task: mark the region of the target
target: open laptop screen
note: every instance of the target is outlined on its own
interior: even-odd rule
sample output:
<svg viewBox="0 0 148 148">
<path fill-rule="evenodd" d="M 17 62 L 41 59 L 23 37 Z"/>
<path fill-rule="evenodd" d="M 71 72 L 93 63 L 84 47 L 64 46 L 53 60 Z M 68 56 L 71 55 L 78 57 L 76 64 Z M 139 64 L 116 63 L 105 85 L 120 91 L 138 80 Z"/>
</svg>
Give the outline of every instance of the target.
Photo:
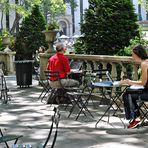
<svg viewBox="0 0 148 148">
<path fill-rule="evenodd" d="M 83 63 L 82 61 L 72 61 L 70 64 L 71 69 L 74 70 L 81 70 Z"/>
<path fill-rule="evenodd" d="M 114 83 L 114 80 L 112 78 L 110 73 L 109 72 L 108 70 L 106 73 L 107 77 L 109 80 L 110 81 L 113 83 Z"/>
<path fill-rule="evenodd" d="M 120 86 L 121 85 L 120 81 L 114 81 L 110 73 L 109 72 L 108 70 L 106 73 L 106 74 L 109 80 L 112 84 L 112 85 L 116 86 Z"/>
</svg>

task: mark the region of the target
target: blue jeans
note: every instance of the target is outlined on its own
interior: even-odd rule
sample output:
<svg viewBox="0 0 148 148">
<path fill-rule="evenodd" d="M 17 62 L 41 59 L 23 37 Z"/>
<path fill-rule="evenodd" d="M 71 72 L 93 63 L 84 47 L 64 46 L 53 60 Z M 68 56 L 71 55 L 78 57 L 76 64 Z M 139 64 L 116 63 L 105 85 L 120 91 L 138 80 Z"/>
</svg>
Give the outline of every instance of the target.
<svg viewBox="0 0 148 148">
<path fill-rule="evenodd" d="M 137 102 L 137 100 L 142 99 L 140 100 L 147 101 L 148 101 L 148 90 L 144 89 L 144 90 L 137 91 L 139 90 L 136 91 L 136 90 L 127 89 L 123 96 L 124 107 L 125 111 L 125 116 L 127 120 L 134 119 L 138 117 L 139 115 L 140 117 L 140 113 L 138 109 L 139 108 Z"/>
</svg>

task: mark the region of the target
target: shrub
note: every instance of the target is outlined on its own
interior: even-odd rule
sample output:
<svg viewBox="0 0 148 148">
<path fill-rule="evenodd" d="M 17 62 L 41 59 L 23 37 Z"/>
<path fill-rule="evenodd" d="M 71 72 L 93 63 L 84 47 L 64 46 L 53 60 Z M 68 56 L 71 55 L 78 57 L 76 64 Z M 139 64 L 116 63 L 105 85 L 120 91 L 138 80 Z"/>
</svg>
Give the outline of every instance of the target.
<svg viewBox="0 0 148 148">
<path fill-rule="evenodd" d="M 135 38 L 135 36 L 139 36 L 138 26 L 136 22 L 137 21 L 137 17 L 134 11 L 134 8 L 131 0 L 89 0 L 89 7 L 85 12 L 84 16 L 84 20 L 81 24 L 81 33 L 84 34 L 84 35 L 82 43 L 83 42 L 85 46 L 85 52 L 88 54 L 103 54 L 114 55 L 119 49 L 123 49 L 124 47 L 129 45 L 131 39 Z"/>
<path fill-rule="evenodd" d="M 46 47 L 47 47 L 47 43 L 46 43 L 44 34 L 41 32 L 46 29 L 46 25 L 45 20 L 42 14 L 40 13 L 39 8 L 38 6 L 35 6 L 32 11 L 32 12 L 29 16 L 24 18 L 22 22 L 22 25 L 19 32 L 16 36 L 16 40 L 15 42 L 14 49 L 16 52 L 16 60 L 31 59 L 33 58 L 32 55 L 35 54 L 37 49 L 42 45 Z"/>
</svg>

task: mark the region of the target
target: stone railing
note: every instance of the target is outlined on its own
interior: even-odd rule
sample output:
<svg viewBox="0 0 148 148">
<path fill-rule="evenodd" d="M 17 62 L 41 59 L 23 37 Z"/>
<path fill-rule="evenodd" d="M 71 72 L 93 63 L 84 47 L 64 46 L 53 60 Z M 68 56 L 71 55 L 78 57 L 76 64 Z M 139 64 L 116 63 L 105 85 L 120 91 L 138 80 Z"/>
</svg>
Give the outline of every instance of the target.
<svg viewBox="0 0 148 148">
<path fill-rule="evenodd" d="M 2 68 L 4 72 L 7 72 L 4 74 L 10 73 L 8 74 L 12 73 L 10 74 L 15 73 L 15 69 L 14 62 L 15 52 L 6 52 L 0 51 L 0 63 L 3 62 L 4 64 L 4 66 L 0 67 L 1 68 Z"/>
<path fill-rule="evenodd" d="M 120 79 L 124 77 L 128 77 L 134 80 L 137 80 L 138 78 L 138 74 L 139 64 L 133 62 L 131 57 L 120 56 L 116 56 L 100 55 L 87 55 L 73 54 L 69 54 L 67 55 L 66 55 L 69 59 L 78 60 L 84 61 L 84 64 L 83 69 L 86 70 L 91 70 L 98 69 L 98 66 L 100 66 L 104 69 L 109 69 L 113 78 L 116 79 Z M 48 59 L 51 55 L 43 54 L 41 54 L 40 57 L 40 65 L 41 65 L 40 69 L 41 79 L 45 79 L 44 72 L 44 71 L 46 68 L 47 63 Z"/>
<path fill-rule="evenodd" d="M 117 56 L 99 55 L 89 55 L 71 54 L 67 54 L 66 56 L 71 60 L 80 60 L 84 62 L 83 67 L 84 70 L 91 70 L 98 69 L 98 65 L 100 68 L 100 66 L 104 69 L 109 69 L 113 78 L 116 79 L 120 79 L 124 76 L 130 77 L 131 79 L 136 80 L 138 79 L 138 76 L 139 64 L 133 62 L 131 57 Z M 15 52 L 0 52 L 0 61 L 4 62 L 5 68 L 8 74 L 9 73 L 15 73 L 15 72 L 14 60 Z M 44 54 L 39 54 L 40 58 L 40 71 L 41 79 L 45 79 L 44 70 L 45 70 L 47 65 L 48 59 L 51 55 L 42 53 Z M 54 54 L 53 52 L 52 54 Z"/>
</svg>

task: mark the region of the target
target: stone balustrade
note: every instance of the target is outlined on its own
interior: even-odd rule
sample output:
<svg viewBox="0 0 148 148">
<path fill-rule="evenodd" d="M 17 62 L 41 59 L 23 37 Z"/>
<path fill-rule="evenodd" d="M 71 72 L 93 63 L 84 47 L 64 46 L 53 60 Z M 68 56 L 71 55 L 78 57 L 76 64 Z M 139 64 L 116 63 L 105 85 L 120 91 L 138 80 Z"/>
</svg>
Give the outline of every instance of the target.
<svg viewBox="0 0 148 148">
<path fill-rule="evenodd" d="M 14 75 L 15 71 L 14 59 L 15 57 L 15 52 L 6 52 L 0 51 L 0 62 L 3 62 L 4 63 L 4 67 L 0 67 L 1 68 L 5 71 L 10 74 L 11 73 L 12 74 L 13 73 Z M 6 69 L 3 69 L 4 68 Z"/>
<path fill-rule="evenodd" d="M 99 55 L 90 55 L 72 54 L 67 54 L 66 56 L 71 60 L 80 60 L 84 62 L 83 69 L 86 70 L 91 70 L 98 69 L 98 66 L 100 66 L 104 69 L 109 69 L 113 78 L 116 79 L 120 79 L 124 76 L 130 77 L 131 79 L 136 80 L 138 79 L 138 75 L 139 65 L 138 63 L 133 62 L 131 57 L 121 56 L 117 56 Z M 0 55 L 0 61 L 2 61 L 4 62 L 7 73 L 15 73 L 15 67 L 14 62 L 15 52 L 2 52 L 1 50 Z M 44 71 L 46 68 L 49 56 L 50 58 L 52 54 L 48 54 L 42 53 L 38 56 L 40 56 L 40 71 L 41 79 L 45 79 Z M 53 52 L 52 55 L 54 54 Z"/>
<path fill-rule="evenodd" d="M 98 66 L 100 66 L 104 69 L 109 69 L 113 78 L 116 79 L 120 79 L 124 77 L 126 77 L 130 78 L 134 80 L 137 80 L 138 78 L 138 73 L 139 63 L 137 63 L 133 62 L 131 57 L 121 56 L 117 56 L 99 55 L 90 55 L 72 54 L 68 54 L 66 55 L 71 61 L 71 59 L 75 60 L 79 60 L 84 61 L 84 64 L 83 69 L 86 70 L 91 70 L 98 69 Z M 40 63 L 41 67 L 40 68 L 41 79 L 45 79 L 44 73 L 44 69 L 45 71 L 47 65 L 48 59 L 51 55 L 44 54 L 40 54 Z"/>
</svg>

